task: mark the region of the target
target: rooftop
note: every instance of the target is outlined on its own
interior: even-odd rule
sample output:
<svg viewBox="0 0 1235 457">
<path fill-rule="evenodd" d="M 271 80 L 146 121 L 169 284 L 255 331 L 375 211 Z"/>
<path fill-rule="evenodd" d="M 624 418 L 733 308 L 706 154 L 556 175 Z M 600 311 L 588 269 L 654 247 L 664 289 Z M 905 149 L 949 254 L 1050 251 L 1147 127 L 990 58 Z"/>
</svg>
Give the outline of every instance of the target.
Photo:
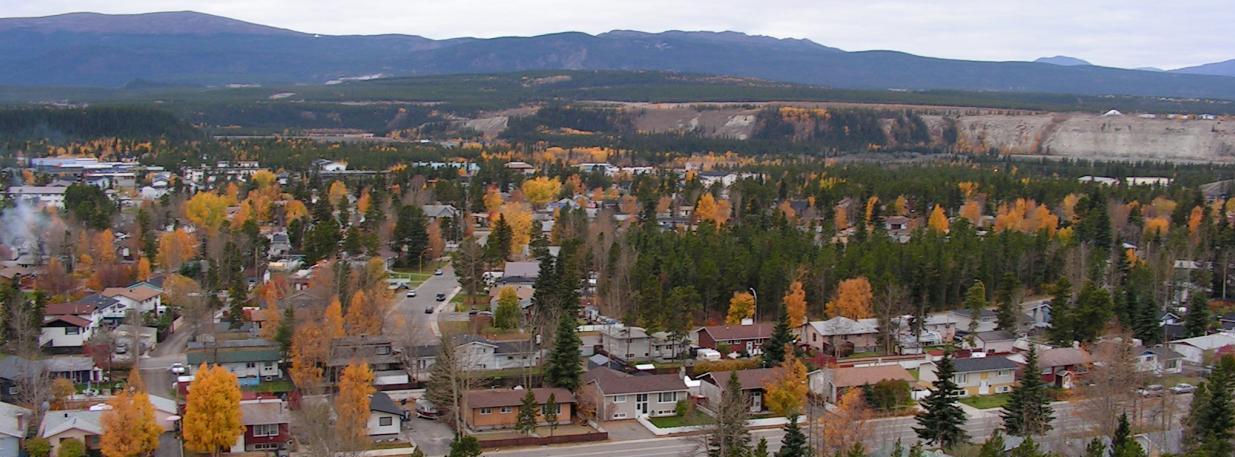
<svg viewBox="0 0 1235 457">
<path fill-rule="evenodd" d="M 971 358 L 954 359 L 955 373 L 961 373 L 987 371 L 1016 369 L 1017 365 L 1006 357 L 969 357 Z"/>
<path fill-rule="evenodd" d="M 465 402 L 469 408 L 487 408 L 507 406 L 517 406 L 521 404 L 523 398 L 526 394 L 526 390 L 505 389 L 495 390 L 474 390 L 466 392 L 464 398 Z M 537 404 L 543 404 L 547 402 L 550 395 L 554 396 L 556 401 L 560 403 L 575 403 L 575 398 L 569 390 L 562 388 L 533 388 L 532 391 Z"/>
<path fill-rule="evenodd" d="M 604 367 L 596 367 L 584 374 L 586 382 L 594 382 L 604 395 L 676 391 L 682 391 L 687 389 L 684 380 L 676 374 L 634 375 L 621 372 Z"/>
</svg>

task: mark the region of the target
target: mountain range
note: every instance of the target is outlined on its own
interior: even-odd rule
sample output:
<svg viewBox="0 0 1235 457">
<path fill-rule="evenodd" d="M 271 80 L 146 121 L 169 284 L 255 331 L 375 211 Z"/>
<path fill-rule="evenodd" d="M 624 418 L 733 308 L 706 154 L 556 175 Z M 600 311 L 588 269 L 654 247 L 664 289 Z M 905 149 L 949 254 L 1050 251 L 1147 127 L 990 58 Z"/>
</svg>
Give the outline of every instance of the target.
<svg viewBox="0 0 1235 457">
<path fill-rule="evenodd" d="M 207 85 L 244 84 L 318 84 L 362 77 L 480 73 L 570 69 L 601 70 L 654 70 L 753 77 L 770 80 L 845 88 L 874 89 L 934 89 L 1235 99 L 1235 60 L 1166 72 L 1142 71 L 1078 64 L 1070 58 L 1048 58 L 1035 62 L 993 62 L 931 58 L 893 51 L 849 52 L 801 39 L 785 39 L 731 32 L 646 32 L 619 30 L 595 35 L 569 32 L 523 37 L 433 39 L 412 35 L 317 35 L 188 11 L 124 15 L 76 13 L 36 18 L 0 18 L 0 84 L 23 86 L 83 86 L 120 87 L 138 80 L 148 83 Z"/>
</svg>

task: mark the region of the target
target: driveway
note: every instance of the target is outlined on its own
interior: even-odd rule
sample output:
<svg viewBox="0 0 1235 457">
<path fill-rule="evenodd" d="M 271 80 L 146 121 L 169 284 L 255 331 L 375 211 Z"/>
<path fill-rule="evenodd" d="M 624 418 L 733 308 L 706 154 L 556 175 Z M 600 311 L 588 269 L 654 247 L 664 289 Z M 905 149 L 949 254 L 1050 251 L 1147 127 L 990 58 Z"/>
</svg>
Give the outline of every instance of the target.
<svg viewBox="0 0 1235 457">
<path fill-rule="evenodd" d="M 453 438 L 453 430 L 443 422 L 432 421 L 415 417 L 410 420 L 411 430 L 407 432 L 407 436 L 428 456 L 433 457 L 446 455 L 449 451 L 450 444 Z"/>
<path fill-rule="evenodd" d="M 602 424 L 602 426 L 609 435 L 609 440 L 614 441 L 625 441 L 653 438 L 657 437 L 649 431 L 636 420 L 621 420 L 617 421 L 609 421 Z"/>
</svg>

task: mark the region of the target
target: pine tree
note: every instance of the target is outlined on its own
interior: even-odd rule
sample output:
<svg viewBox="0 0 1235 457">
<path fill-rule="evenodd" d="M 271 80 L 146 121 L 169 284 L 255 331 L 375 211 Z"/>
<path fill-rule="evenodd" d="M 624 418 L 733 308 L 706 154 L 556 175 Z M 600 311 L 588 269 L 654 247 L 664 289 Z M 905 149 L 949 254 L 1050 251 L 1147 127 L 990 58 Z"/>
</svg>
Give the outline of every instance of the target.
<svg viewBox="0 0 1235 457">
<path fill-rule="evenodd" d="M 1032 437 L 1025 437 L 1021 444 L 1014 448 L 1009 455 L 1011 457 L 1046 457 L 1049 455 L 1041 450 Z"/>
<path fill-rule="evenodd" d="M 468 435 L 464 435 L 456 438 L 450 445 L 448 457 L 480 457 L 482 453 L 481 447 L 479 442 L 475 437 Z"/>
<path fill-rule="evenodd" d="M 903 445 L 901 439 L 898 437 L 895 442 L 893 448 L 888 457 L 905 457 Z"/>
<path fill-rule="evenodd" d="M 932 392 L 920 403 L 925 410 L 917 414 L 916 419 L 918 426 L 913 428 L 920 439 L 930 444 L 939 446 L 946 449 L 968 441 L 968 434 L 961 428 L 965 425 L 967 417 L 958 404 L 958 387 L 954 379 L 955 370 L 950 349 L 939 361 L 936 368 L 936 380 L 932 382 Z"/>
<path fill-rule="evenodd" d="M 551 392 L 546 402 L 543 412 L 544 419 L 548 424 L 550 428 L 550 435 L 552 436 L 558 425 L 558 416 L 559 406 L 555 394 Z"/>
<path fill-rule="evenodd" d="M 925 452 L 924 451 L 924 447 L 921 442 L 917 442 L 909 449 L 908 457 L 923 457 Z"/>
<path fill-rule="evenodd" d="M 864 446 L 861 442 L 856 442 L 851 446 L 845 454 L 845 457 L 868 457 Z"/>
<path fill-rule="evenodd" d="M 1053 286 L 1053 297 L 1051 303 L 1051 325 L 1048 334 L 1052 342 L 1062 346 L 1071 346 L 1073 333 L 1072 320 L 1074 318 L 1071 303 L 1071 284 L 1067 277 L 1061 277 Z"/>
<path fill-rule="evenodd" d="M 1008 434 L 1018 436 L 1027 436 L 1042 435 L 1053 428 L 1050 423 L 1053 419 L 1053 411 L 1049 404 L 1048 392 L 1041 378 L 1036 349 L 1036 345 L 1031 343 L 1026 358 L 1026 363 L 1020 383 L 1012 392 L 1002 414 L 1003 425 Z"/>
<path fill-rule="evenodd" d="M 1105 443 L 1100 438 L 1093 438 L 1088 444 L 1083 455 L 1085 457 L 1107 457 L 1107 451 Z"/>
<path fill-rule="evenodd" d="M 789 327 L 789 319 L 787 313 L 783 308 L 777 323 L 770 337 L 763 346 L 762 351 L 762 365 L 765 367 L 772 367 L 777 366 L 784 361 L 785 357 L 786 346 L 793 344 L 794 338 Z"/>
<path fill-rule="evenodd" d="M 1114 434 L 1111 438 L 1111 457 L 1145 457 L 1146 455 L 1143 449 L 1140 445 L 1134 438 L 1131 433 L 1130 427 L 1126 413 L 1120 415 L 1118 426 Z"/>
<path fill-rule="evenodd" d="M 1003 457 L 1005 453 L 1006 444 L 1000 431 L 997 428 L 988 439 L 984 442 L 979 450 L 978 457 Z"/>
<path fill-rule="evenodd" d="M 755 448 L 752 452 L 752 457 L 770 457 L 767 440 L 766 438 L 760 438 Z"/>
<path fill-rule="evenodd" d="M 1193 296 L 1185 316 L 1185 330 L 1188 337 L 1204 336 L 1208 330 L 1210 322 L 1210 315 L 1207 301 L 1202 295 L 1198 294 Z"/>
<path fill-rule="evenodd" d="M 535 430 L 537 417 L 537 405 L 533 391 L 531 389 L 527 389 L 519 407 L 515 425 L 515 429 L 521 433 L 526 434 L 530 434 Z"/>
<path fill-rule="evenodd" d="M 751 452 L 750 445 L 751 436 L 746 426 L 746 421 L 749 414 L 749 401 L 743 393 L 741 384 L 735 371 L 731 371 L 727 382 L 722 393 L 720 404 L 716 407 L 715 421 L 707 437 L 707 452 L 709 457 L 745 457 Z"/>
<path fill-rule="evenodd" d="M 811 455 L 806 436 L 803 434 L 798 421 L 799 417 L 797 415 L 790 417 L 790 422 L 784 427 L 785 433 L 782 442 L 780 450 L 776 453 L 776 457 L 807 457 Z"/>
<path fill-rule="evenodd" d="M 1194 394 L 1189 415 L 1185 420 L 1185 445 L 1187 449 L 1206 455 L 1232 455 L 1235 451 L 1232 445 L 1232 440 L 1235 436 L 1235 401 L 1232 397 L 1232 392 L 1235 387 L 1235 357 L 1227 356 L 1218 361 L 1215 368 L 1197 390 Z"/>
<path fill-rule="evenodd" d="M 997 304 L 996 314 L 997 320 L 997 328 L 1001 330 L 1015 331 L 1017 326 L 1017 304 L 1014 303 L 1017 284 L 1015 276 L 1010 272 L 1006 272 L 1000 281 L 998 290 L 995 297 Z"/>
<path fill-rule="evenodd" d="M 1143 301 L 1138 298 L 1138 294 L 1129 292 L 1129 302 L 1128 306 L 1133 314 L 1133 323 L 1132 328 L 1136 337 L 1142 340 L 1142 344 L 1146 346 L 1159 343 L 1163 340 L 1163 331 L 1160 322 L 1160 308 L 1151 301 Z"/>
<path fill-rule="evenodd" d="M 581 367 L 579 355 L 579 349 L 582 342 L 577 333 L 577 327 L 574 313 L 563 314 L 559 319 L 559 324 L 555 335 L 554 344 L 545 368 L 545 382 L 549 385 L 574 391 L 580 387 Z"/>
<path fill-rule="evenodd" d="M 971 336 L 976 333 L 982 312 L 987 309 L 986 290 L 984 283 L 979 280 L 973 283 L 967 290 L 965 295 L 964 306 L 970 313 L 971 319 L 967 330 Z"/>
</svg>

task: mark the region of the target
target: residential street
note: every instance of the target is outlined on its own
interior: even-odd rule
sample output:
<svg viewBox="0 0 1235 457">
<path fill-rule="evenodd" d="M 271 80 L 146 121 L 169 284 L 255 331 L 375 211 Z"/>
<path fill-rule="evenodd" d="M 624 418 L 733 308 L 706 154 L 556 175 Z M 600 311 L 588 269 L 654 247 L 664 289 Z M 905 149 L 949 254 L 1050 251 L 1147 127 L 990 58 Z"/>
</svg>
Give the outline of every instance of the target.
<svg viewBox="0 0 1235 457">
<path fill-rule="evenodd" d="M 395 303 L 390 312 L 403 314 L 411 331 L 416 333 L 416 339 L 421 344 L 435 344 L 440 333 L 437 322 L 439 315 L 444 311 L 450 311 L 450 300 L 458 291 L 459 285 L 451 267 L 448 263 L 442 267 L 443 274 L 439 276 L 431 276 L 416 288 L 417 297 L 407 297 L 408 290 L 400 290 Z M 438 293 L 444 293 L 447 300 L 439 302 L 435 298 Z M 433 313 L 424 313 L 429 308 L 433 309 Z"/>
</svg>

